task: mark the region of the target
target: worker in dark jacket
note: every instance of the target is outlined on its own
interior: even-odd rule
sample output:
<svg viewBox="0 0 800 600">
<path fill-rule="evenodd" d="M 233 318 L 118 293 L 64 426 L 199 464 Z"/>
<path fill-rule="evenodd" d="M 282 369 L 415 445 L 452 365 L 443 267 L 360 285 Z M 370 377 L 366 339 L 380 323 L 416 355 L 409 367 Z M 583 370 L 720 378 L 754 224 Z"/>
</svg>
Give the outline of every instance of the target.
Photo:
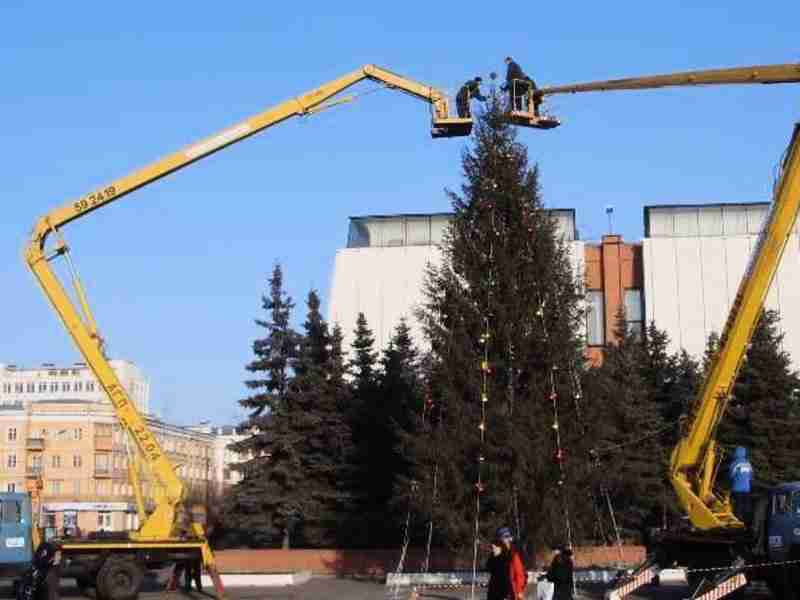
<svg viewBox="0 0 800 600">
<path fill-rule="evenodd" d="M 487 99 L 481 94 L 480 85 L 482 81 L 482 77 L 477 77 L 466 82 L 459 90 L 456 97 L 456 103 L 459 118 L 471 118 L 470 104 L 470 100 L 474 98 L 480 101 L 484 101 Z"/>
<path fill-rule="evenodd" d="M 534 92 L 532 111 L 538 117 L 538 108 L 542 98 L 535 94 L 536 88 L 535 83 L 509 55 L 505 60 L 507 67 L 506 82 L 502 89 L 508 91 L 510 109 L 514 111 L 522 111 L 524 106 L 523 99 L 527 98 L 530 92 Z"/>
<path fill-rule="evenodd" d="M 487 560 L 485 569 L 488 573 L 489 577 L 486 600 L 508 600 L 511 590 L 509 575 L 509 555 L 503 552 L 500 541 L 497 540 L 491 544 L 491 554 Z"/>
<path fill-rule="evenodd" d="M 573 600 L 574 582 L 573 576 L 574 570 L 574 566 L 571 549 L 567 547 L 561 547 L 556 553 L 546 574 L 540 577 L 554 583 L 554 589 L 553 600 Z"/>
</svg>

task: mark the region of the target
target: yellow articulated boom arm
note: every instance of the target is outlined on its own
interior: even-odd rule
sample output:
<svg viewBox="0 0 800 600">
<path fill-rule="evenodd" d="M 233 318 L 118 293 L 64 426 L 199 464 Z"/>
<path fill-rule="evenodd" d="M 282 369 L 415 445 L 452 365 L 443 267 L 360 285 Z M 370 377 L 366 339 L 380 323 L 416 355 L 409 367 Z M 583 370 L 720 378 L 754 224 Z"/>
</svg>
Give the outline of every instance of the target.
<svg viewBox="0 0 800 600">
<path fill-rule="evenodd" d="M 743 524 L 733 515 L 729 501 L 714 491 L 714 487 L 719 459 L 715 441 L 716 429 L 725 412 L 730 394 L 745 352 L 762 311 L 764 302 L 800 207 L 800 135 L 796 126 L 784 165 L 783 174 L 777 187 L 772 209 L 730 311 L 721 339 L 720 348 L 708 376 L 695 400 L 683 433 L 671 456 L 670 478 L 680 502 L 695 528 L 705 530 L 742 528 Z M 777 64 L 684 72 L 545 87 L 535 92 L 543 96 L 602 91 L 639 90 L 672 87 L 716 85 L 800 83 L 800 64 Z"/>
<path fill-rule="evenodd" d="M 601 91 L 616 91 L 673 87 L 712 85 L 763 84 L 791 83 L 800 81 L 800 64 L 777 64 L 775 65 L 758 65 L 754 66 L 703 70 L 648 76 L 608 80 L 548 87 L 541 88 L 538 92 L 542 96 L 573 93 Z"/>
<path fill-rule="evenodd" d="M 324 108 L 324 104 L 346 89 L 363 80 L 373 80 L 428 102 L 432 108 L 433 137 L 469 135 L 472 120 L 451 118 L 446 95 L 435 88 L 418 83 L 373 65 L 367 65 L 300 96 L 288 100 L 205 139 L 171 154 L 149 165 L 99 188 L 54 210 L 38 220 L 34 226 L 31 239 L 25 250 L 25 260 L 86 361 L 111 401 L 122 426 L 134 440 L 139 454 L 164 491 L 164 498 L 141 526 L 135 537 L 141 540 L 164 540 L 175 535 L 175 511 L 184 494 L 184 487 L 163 450 L 112 369 L 103 351 L 102 343 L 83 289 L 70 261 L 68 247 L 61 237 L 61 227 L 117 200 L 136 190 L 218 151 L 292 117 L 305 115 Z M 64 256 L 73 274 L 73 282 L 79 306 L 75 305 L 50 265 L 51 259 Z M 48 249 L 48 237 L 56 235 L 56 242 Z"/>
<path fill-rule="evenodd" d="M 732 513 L 729 502 L 713 490 L 718 458 L 714 437 L 716 429 L 724 413 L 743 358 L 763 309 L 766 297 L 800 210 L 800 125 L 796 125 L 770 212 L 737 293 L 721 336 L 719 349 L 708 375 L 695 399 L 685 433 L 673 451 L 671 462 L 671 479 L 680 501 L 694 526 L 700 529 L 739 528 L 742 524 Z"/>
</svg>

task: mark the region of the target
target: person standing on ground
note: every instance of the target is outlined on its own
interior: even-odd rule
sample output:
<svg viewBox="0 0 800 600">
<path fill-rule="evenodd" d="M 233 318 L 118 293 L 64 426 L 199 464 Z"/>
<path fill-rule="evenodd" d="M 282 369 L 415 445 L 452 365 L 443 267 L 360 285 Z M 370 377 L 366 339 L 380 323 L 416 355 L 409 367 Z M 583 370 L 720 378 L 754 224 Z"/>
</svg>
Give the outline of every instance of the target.
<svg viewBox="0 0 800 600">
<path fill-rule="evenodd" d="M 456 101 L 458 116 L 460 118 L 471 118 L 470 102 L 473 98 L 483 102 L 487 99 L 481 94 L 480 85 L 482 81 L 482 77 L 476 77 L 471 80 L 467 81 L 459 90 L 456 96 Z"/>
<path fill-rule="evenodd" d="M 510 586 L 508 556 L 504 554 L 499 540 L 495 540 L 491 545 L 491 554 L 487 560 L 485 569 L 488 573 L 489 577 L 486 600 L 508 600 L 510 592 Z"/>
<path fill-rule="evenodd" d="M 513 536 L 510 528 L 506 527 L 502 527 L 496 531 L 496 539 L 500 542 L 500 546 L 502 550 L 501 554 L 507 562 L 508 567 L 507 572 L 508 582 L 509 588 L 507 597 L 513 600 L 523 600 L 525 590 L 527 583 L 527 573 L 520 552 L 513 546 Z"/>
<path fill-rule="evenodd" d="M 557 551 L 546 574 L 540 577 L 540 579 L 546 579 L 554 584 L 553 600 L 573 600 L 574 582 L 574 566 L 571 549 L 567 547 L 560 547 Z"/>
<path fill-rule="evenodd" d="M 729 475 L 734 513 L 741 521 L 748 521 L 750 513 L 750 494 L 752 490 L 753 468 L 747 457 L 747 449 L 739 445 L 735 450 L 733 459 L 729 468 Z"/>
</svg>

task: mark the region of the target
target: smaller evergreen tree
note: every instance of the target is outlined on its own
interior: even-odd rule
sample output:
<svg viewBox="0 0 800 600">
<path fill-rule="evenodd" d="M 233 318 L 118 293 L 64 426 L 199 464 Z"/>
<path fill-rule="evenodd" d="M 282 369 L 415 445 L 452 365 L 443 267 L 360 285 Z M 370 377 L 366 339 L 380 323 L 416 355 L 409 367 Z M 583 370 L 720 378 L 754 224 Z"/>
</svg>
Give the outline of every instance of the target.
<svg viewBox="0 0 800 600">
<path fill-rule="evenodd" d="M 368 326 L 367 320 L 363 312 L 359 312 L 357 317 L 354 341 L 352 342 L 353 356 L 349 364 L 350 371 L 353 378 L 353 386 L 357 394 L 364 397 L 359 400 L 365 400 L 369 393 L 373 391 L 376 383 L 376 376 L 377 354 L 374 347 L 375 343 L 374 334 Z"/>
<path fill-rule="evenodd" d="M 331 545 L 338 539 L 338 517 L 349 509 L 350 498 L 346 485 L 347 459 L 350 455 L 351 433 L 343 407 L 344 396 L 340 333 L 337 339 L 333 339 L 320 312 L 320 299 L 313 289 L 307 299 L 308 312 L 298 353 L 291 364 L 294 376 L 290 382 L 287 395 L 288 412 L 278 418 L 286 421 L 286 445 L 291 444 L 299 459 L 297 476 L 302 480 L 292 505 L 298 508 L 298 536 L 304 544 L 320 547 Z"/>
<path fill-rule="evenodd" d="M 232 446 L 234 452 L 250 458 L 232 467 L 242 472 L 244 478 L 233 487 L 227 497 L 224 512 L 224 522 L 227 529 L 246 533 L 245 539 L 253 546 L 266 546 L 281 538 L 288 545 L 289 523 L 294 512 L 286 495 L 297 486 L 296 475 L 297 455 L 289 450 L 276 452 L 273 443 L 275 437 L 281 438 L 280 429 L 285 423 L 275 417 L 286 412 L 290 363 L 296 355 L 297 335 L 289 323 L 294 303 L 283 291 L 283 275 L 280 265 L 276 263 L 269 281 L 269 295 L 262 297 L 262 305 L 267 314 L 268 319 L 256 319 L 256 324 L 265 330 L 265 335 L 253 343 L 254 358 L 245 368 L 255 376 L 244 383 L 253 393 L 238 403 L 250 411 L 250 416 L 240 427 L 251 434 Z"/>
<path fill-rule="evenodd" d="M 599 469 L 594 470 L 591 485 L 608 490 L 617 513 L 619 527 L 627 533 L 642 532 L 649 517 L 660 509 L 666 494 L 666 471 L 667 453 L 658 435 L 648 436 L 664 430 L 664 421 L 660 411 L 659 399 L 664 383 L 668 378 L 671 361 L 666 349 L 667 337 L 651 325 L 642 337 L 626 330 L 624 315 L 618 315 L 616 341 L 608 347 L 601 366 L 591 370 L 587 377 L 591 426 L 590 433 L 594 439 Z"/>
<path fill-rule="evenodd" d="M 760 317 L 733 388 L 726 415 L 721 422 L 718 437 L 724 447 L 744 445 L 750 452 L 757 481 L 771 485 L 781 482 L 800 480 L 800 448 L 795 431 L 799 422 L 792 418 L 792 405 L 800 385 L 797 372 L 792 369 L 791 356 L 782 348 L 783 334 L 779 328 L 779 314 L 768 309 Z M 716 336 L 709 341 L 707 353 L 709 358 L 718 351 L 719 342 Z"/>
</svg>

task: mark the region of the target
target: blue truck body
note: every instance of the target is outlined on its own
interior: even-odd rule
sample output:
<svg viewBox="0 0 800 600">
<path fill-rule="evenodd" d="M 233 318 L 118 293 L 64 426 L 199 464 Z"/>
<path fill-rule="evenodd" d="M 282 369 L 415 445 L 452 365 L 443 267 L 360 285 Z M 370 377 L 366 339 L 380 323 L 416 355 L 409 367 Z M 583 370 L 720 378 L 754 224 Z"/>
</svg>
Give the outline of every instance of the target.
<svg viewBox="0 0 800 600">
<path fill-rule="evenodd" d="M 0 493 L 0 577 L 5 577 L 17 578 L 30 566 L 33 552 L 32 527 L 32 512 L 31 501 L 28 494 L 8 492 L 9 493 Z"/>
</svg>

